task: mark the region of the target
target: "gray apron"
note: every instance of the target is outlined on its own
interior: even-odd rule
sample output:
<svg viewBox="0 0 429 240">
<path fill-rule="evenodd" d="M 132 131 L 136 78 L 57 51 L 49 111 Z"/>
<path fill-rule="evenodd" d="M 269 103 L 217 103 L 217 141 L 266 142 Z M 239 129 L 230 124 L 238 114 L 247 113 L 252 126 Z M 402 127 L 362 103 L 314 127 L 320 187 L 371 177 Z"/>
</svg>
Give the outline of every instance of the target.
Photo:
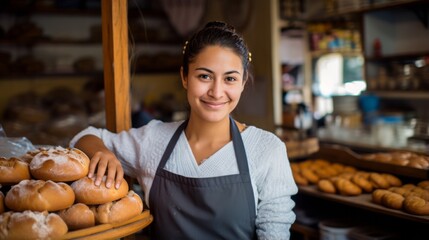
<svg viewBox="0 0 429 240">
<path fill-rule="evenodd" d="M 182 132 L 186 128 L 188 120 L 179 126 L 170 141 L 159 164 L 150 192 L 149 200 L 151 213 L 154 218 L 151 228 L 154 239 L 196 239 L 200 240 L 219 239 L 256 239 L 255 226 L 255 203 L 244 146 L 240 133 L 234 121 L 230 117 L 230 128 L 239 174 L 226 176 L 202 178 L 189 178 L 166 171 L 164 167 Z"/>
</svg>

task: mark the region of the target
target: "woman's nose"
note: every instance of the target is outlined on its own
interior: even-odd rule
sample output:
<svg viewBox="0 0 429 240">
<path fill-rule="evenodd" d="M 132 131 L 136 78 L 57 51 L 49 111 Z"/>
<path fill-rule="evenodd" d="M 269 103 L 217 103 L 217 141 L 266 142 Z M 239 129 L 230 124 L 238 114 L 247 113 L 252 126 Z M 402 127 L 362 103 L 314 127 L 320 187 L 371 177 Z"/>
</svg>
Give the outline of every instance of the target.
<svg viewBox="0 0 429 240">
<path fill-rule="evenodd" d="M 210 87 L 208 94 L 213 97 L 215 98 L 219 98 L 221 97 L 223 92 L 223 87 L 222 82 L 223 81 L 215 79 L 217 80 L 213 81 Z"/>
</svg>

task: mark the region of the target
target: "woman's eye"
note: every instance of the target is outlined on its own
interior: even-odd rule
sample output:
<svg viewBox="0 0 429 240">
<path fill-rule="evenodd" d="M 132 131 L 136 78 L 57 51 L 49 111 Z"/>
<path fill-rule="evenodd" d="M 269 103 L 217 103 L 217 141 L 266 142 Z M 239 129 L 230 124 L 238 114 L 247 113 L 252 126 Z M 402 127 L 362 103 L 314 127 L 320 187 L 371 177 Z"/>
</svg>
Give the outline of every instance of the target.
<svg viewBox="0 0 429 240">
<path fill-rule="evenodd" d="M 233 77 L 226 77 L 226 81 L 229 82 L 233 82 L 237 80 Z"/>
<path fill-rule="evenodd" d="M 206 74 L 200 74 L 199 77 L 201 79 L 205 79 L 206 80 L 210 79 L 210 76 Z"/>
</svg>

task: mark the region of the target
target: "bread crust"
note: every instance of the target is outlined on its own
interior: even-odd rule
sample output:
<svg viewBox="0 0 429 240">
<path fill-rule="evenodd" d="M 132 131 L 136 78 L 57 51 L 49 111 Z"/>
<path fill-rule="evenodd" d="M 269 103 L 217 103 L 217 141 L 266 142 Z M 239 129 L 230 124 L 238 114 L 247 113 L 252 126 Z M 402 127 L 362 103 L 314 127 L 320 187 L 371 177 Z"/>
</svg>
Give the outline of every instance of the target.
<svg viewBox="0 0 429 240">
<path fill-rule="evenodd" d="M 0 184 L 8 185 L 12 185 L 18 183 L 22 180 L 31 178 L 28 163 L 20 160 L 20 159 L 12 157 L 13 158 L 0 158 Z"/>
<path fill-rule="evenodd" d="M 92 207 L 91 209 L 94 213 L 97 222 L 102 224 L 107 223 L 116 223 L 124 221 L 132 218 L 138 215 L 142 212 L 143 208 L 143 204 L 141 199 L 139 195 L 137 195 L 134 191 L 130 190 L 126 196 L 117 201 L 107 202 L 109 203 L 102 204 L 96 207 Z"/>
<path fill-rule="evenodd" d="M 63 235 L 67 233 L 68 229 L 65 223 L 57 214 L 53 213 L 48 213 L 47 211 L 41 212 L 26 211 L 20 212 L 13 212 L 9 211 L 0 215 L 0 239 L 61 239 Z"/>
<path fill-rule="evenodd" d="M 95 216 L 93 212 L 86 204 L 81 203 L 78 203 L 74 204 L 70 207 L 66 209 L 59 211 L 58 214 L 64 221 L 67 225 L 69 230 L 76 230 L 91 227 L 95 225 Z"/>
<path fill-rule="evenodd" d="M 69 182 L 77 180 L 87 175 L 89 170 L 89 166 L 90 160 L 87 155 L 78 149 L 74 148 L 68 148 L 57 147 L 49 149 L 42 150 L 34 156 L 29 166 L 31 174 L 35 179 L 44 180 L 49 180 L 59 182 Z"/>
<path fill-rule="evenodd" d="M 123 181 L 118 190 L 114 187 L 107 188 L 105 185 L 106 178 L 104 177 L 100 185 L 96 186 L 93 178 L 85 177 L 80 179 L 72 183 L 71 186 L 76 196 L 76 202 L 85 204 L 90 205 L 95 205 L 102 204 L 113 201 L 117 200 L 127 195 L 129 188 L 127 181 Z"/>
<path fill-rule="evenodd" d="M 22 211 L 29 210 L 42 212 L 43 211 L 58 211 L 70 207 L 73 203 L 75 199 L 74 193 L 71 187 L 65 183 L 58 183 L 48 180 L 49 181 L 37 180 L 22 180 L 19 184 L 12 186 L 10 190 L 7 193 L 5 199 L 5 205 L 10 209 L 16 211 Z"/>
</svg>

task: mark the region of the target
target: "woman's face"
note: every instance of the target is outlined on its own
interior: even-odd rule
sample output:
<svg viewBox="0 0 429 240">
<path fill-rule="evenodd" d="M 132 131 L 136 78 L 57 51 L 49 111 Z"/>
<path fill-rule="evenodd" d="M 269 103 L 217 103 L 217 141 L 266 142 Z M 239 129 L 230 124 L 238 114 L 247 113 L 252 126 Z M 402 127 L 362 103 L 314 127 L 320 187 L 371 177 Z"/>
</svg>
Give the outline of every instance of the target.
<svg viewBox="0 0 429 240">
<path fill-rule="evenodd" d="M 197 117 L 203 120 L 211 122 L 221 121 L 228 117 L 237 105 L 244 87 L 243 76 L 243 65 L 240 57 L 234 52 L 231 49 L 219 46 L 208 46 L 201 51 L 189 65 L 189 71 L 187 76 L 183 76 L 183 72 L 181 72 L 182 78 L 182 83 L 187 92 L 187 96 L 191 109 L 191 116 Z"/>
</svg>

